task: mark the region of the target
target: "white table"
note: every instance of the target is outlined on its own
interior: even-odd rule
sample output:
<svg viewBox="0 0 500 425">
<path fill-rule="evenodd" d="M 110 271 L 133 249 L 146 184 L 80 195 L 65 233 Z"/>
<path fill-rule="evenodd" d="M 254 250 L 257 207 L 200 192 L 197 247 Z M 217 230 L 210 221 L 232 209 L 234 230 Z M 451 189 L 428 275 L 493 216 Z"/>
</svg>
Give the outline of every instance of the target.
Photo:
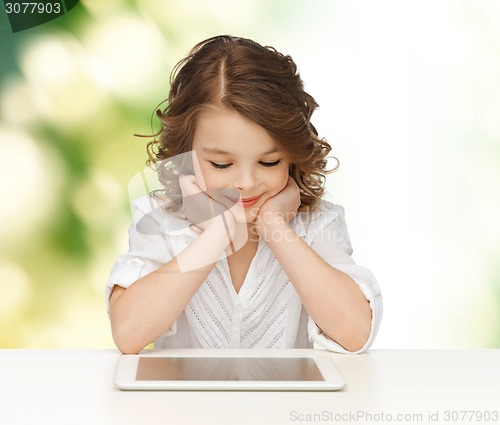
<svg viewBox="0 0 500 425">
<path fill-rule="evenodd" d="M 113 383 L 120 352 L 113 350 L 0 350 L 0 425 L 77 424 L 93 425 L 134 424 L 250 424 L 254 425 L 311 424 L 351 423 L 388 423 L 390 418 L 395 423 L 466 423 L 500 424 L 500 387 L 500 350 L 373 350 L 360 355 L 331 354 L 337 366 L 347 383 L 347 387 L 339 392 L 127 392 L 116 389 Z M 461 411 L 473 411 L 484 416 L 480 423 L 470 419 L 470 414 Z"/>
</svg>

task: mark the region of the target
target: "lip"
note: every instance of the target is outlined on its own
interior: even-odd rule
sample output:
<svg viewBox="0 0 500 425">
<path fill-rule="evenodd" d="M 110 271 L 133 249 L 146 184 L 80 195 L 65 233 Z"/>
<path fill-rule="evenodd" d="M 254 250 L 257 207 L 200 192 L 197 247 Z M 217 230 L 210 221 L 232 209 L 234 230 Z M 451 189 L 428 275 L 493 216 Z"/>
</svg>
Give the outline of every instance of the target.
<svg viewBox="0 0 500 425">
<path fill-rule="evenodd" d="M 229 198 L 234 203 L 244 207 L 244 208 L 248 208 L 253 206 L 261 199 L 262 195 L 263 194 L 254 197 L 244 198 L 239 199 Z"/>
</svg>

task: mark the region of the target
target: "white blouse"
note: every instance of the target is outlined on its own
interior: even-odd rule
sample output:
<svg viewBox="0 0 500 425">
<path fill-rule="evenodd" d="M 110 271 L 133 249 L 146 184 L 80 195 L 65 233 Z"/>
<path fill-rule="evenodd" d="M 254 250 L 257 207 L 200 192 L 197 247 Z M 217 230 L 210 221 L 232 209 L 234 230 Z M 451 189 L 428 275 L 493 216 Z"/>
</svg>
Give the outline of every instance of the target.
<svg viewBox="0 0 500 425">
<path fill-rule="evenodd" d="M 155 348 L 311 348 L 314 342 L 332 351 L 348 353 L 344 348 L 324 335 L 308 315 L 293 285 L 268 245 L 264 241 L 259 241 L 257 250 L 240 291 L 236 292 L 232 284 L 227 259 L 221 258 L 172 327 L 154 343 Z M 189 226 L 190 222 L 176 217 L 162 210 L 154 198 L 145 196 L 133 201 L 133 222 L 129 229 L 129 251 L 118 258 L 113 267 L 106 285 L 106 300 L 109 315 L 109 300 L 114 284 L 126 288 L 141 277 L 154 271 L 175 257 L 198 236 Z M 379 287 L 371 271 L 355 264 L 351 256 L 352 249 L 344 218 L 344 209 L 340 206 L 321 200 L 314 212 L 300 212 L 290 223 L 291 228 L 329 264 L 349 275 L 359 286 L 370 305 L 372 312 L 371 332 L 367 343 L 357 353 L 364 351 L 371 345 L 377 333 L 382 315 L 382 301 Z"/>
</svg>

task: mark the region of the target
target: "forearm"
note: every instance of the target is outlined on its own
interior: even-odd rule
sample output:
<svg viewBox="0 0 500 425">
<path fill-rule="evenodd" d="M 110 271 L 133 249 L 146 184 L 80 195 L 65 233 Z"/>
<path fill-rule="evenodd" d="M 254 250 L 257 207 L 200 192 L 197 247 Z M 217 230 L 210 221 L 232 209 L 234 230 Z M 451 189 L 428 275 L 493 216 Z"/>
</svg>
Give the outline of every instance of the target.
<svg viewBox="0 0 500 425">
<path fill-rule="evenodd" d="M 155 271 L 139 279 L 125 290 L 121 288 L 115 297 L 112 293 L 110 304 L 110 315 L 113 337 L 118 348 L 125 353 L 136 353 L 165 333 L 172 326 L 213 268 L 229 244 L 225 226 L 221 219 L 206 230 L 175 258 Z"/>
<path fill-rule="evenodd" d="M 310 316 L 326 335 L 350 351 L 356 351 L 362 348 L 369 336 L 371 327 L 371 310 L 368 302 L 355 282 L 348 275 L 328 264 L 284 222 L 272 223 L 262 235 L 274 253 L 290 279 Z"/>
</svg>

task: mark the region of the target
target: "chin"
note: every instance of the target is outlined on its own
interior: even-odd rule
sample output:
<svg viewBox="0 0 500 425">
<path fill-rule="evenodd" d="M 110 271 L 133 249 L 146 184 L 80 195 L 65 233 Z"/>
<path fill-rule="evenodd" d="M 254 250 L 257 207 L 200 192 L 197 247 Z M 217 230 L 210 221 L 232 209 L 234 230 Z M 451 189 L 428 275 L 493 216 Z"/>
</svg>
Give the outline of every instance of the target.
<svg viewBox="0 0 500 425">
<path fill-rule="evenodd" d="M 247 223 L 251 223 L 255 221 L 257 217 L 258 213 L 258 210 L 254 211 L 250 211 L 245 214 L 246 220 Z"/>
<path fill-rule="evenodd" d="M 255 222 L 256 219 L 259 213 L 261 206 L 262 205 L 257 205 L 259 206 L 255 206 L 245 211 L 245 215 L 247 223 Z"/>
</svg>

